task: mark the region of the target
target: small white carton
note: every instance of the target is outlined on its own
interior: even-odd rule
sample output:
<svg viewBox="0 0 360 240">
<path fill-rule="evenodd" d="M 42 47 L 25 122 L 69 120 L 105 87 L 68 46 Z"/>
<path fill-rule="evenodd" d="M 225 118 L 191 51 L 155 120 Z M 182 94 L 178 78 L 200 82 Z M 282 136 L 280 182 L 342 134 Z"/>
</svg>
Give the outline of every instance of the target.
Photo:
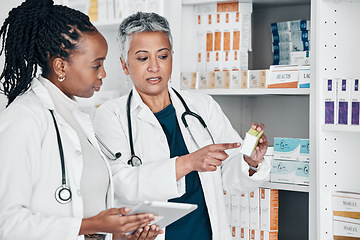
<svg viewBox="0 0 360 240">
<path fill-rule="evenodd" d="M 355 218 L 360 219 L 360 193 L 350 192 L 341 191 L 337 191 L 332 193 L 332 205 L 333 215 L 345 217 Z"/>
<path fill-rule="evenodd" d="M 295 179 L 296 167 L 297 162 L 295 161 L 278 160 L 274 159 L 271 164 L 272 165 L 271 170 L 270 178 L 272 183 L 273 182 L 290 183 L 294 184 L 295 183 Z"/>
<path fill-rule="evenodd" d="M 257 189 L 255 190 L 249 194 L 249 200 L 250 218 L 250 228 L 253 229 L 260 229 L 260 202 L 259 189 Z"/>
<path fill-rule="evenodd" d="M 260 230 L 273 231 L 278 230 L 278 221 L 279 199 L 279 194 L 277 189 L 267 189 L 261 188 L 260 191 L 260 202 L 261 218 L 260 223 L 261 221 L 261 225 Z"/>
<path fill-rule="evenodd" d="M 345 217 L 333 216 L 333 236 L 335 240 L 356 239 L 360 239 L 360 220 L 358 219 L 349 218 Z"/>
<path fill-rule="evenodd" d="M 309 163 L 307 162 L 297 162 L 296 167 L 296 173 L 295 180 L 295 184 L 302 185 L 309 185 Z"/>
<path fill-rule="evenodd" d="M 300 154 L 300 139 L 298 138 L 285 138 L 275 137 L 274 140 L 274 159 L 289 160 L 294 160 L 294 161 L 298 160 L 298 158 Z"/>
<path fill-rule="evenodd" d="M 250 218 L 249 201 L 249 193 L 242 193 L 240 196 L 240 209 L 241 214 L 240 217 L 240 227 L 245 228 L 249 228 L 250 224 Z"/>
</svg>

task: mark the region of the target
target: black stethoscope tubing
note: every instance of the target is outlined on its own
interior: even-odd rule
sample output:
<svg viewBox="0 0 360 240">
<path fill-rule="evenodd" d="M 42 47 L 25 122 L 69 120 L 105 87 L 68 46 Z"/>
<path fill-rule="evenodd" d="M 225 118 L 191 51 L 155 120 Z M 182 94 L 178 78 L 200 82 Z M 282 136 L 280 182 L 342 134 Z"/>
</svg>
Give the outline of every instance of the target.
<svg viewBox="0 0 360 240">
<path fill-rule="evenodd" d="M 62 175 L 62 185 L 58 188 L 57 189 L 55 193 L 55 198 L 59 203 L 64 204 L 70 202 L 72 197 L 72 193 L 70 188 L 66 183 L 66 174 L 65 165 L 64 154 L 61 139 L 60 134 L 53 110 L 49 110 L 53 119 L 57 137 L 58 147 L 60 156 Z"/>
<path fill-rule="evenodd" d="M 188 126 L 188 124 L 185 117 L 188 115 L 191 116 L 195 117 L 207 131 L 210 136 L 213 143 L 215 144 L 215 142 L 212 135 L 209 130 L 205 122 L 201 116 L 191 111 L 182 97 L 179 92 L 177 92 L 173 87 L 172 89 L 180 100 L 185 109 L 185 112 L 181 115 L 181 119 L 185 127 L 188 131 L 192 139 L 198 148 L 200 148 L 190 130 Z M 131 100 L 133 94 L 133 90 L 131 90 L 128 97 L 127 102 L 126 108 L 127 108 L 128 131 L 129 135 L 129 142 L 131 154 L 131 158 L 128 162 L 128 164 L 134 167 L 135 166 L 140 166 L 142 163 L 141 158 L 136 155 L 135 154 L 133 143 L 132 129 L 131 118 L 130 110 Z"/>
</svg>

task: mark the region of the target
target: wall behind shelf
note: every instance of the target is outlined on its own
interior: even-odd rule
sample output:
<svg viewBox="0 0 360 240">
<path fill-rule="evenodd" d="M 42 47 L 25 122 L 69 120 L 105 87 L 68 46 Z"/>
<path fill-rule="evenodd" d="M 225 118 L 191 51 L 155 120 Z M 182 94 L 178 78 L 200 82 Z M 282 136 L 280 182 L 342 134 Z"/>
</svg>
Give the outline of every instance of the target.
<svg viewBox="0 0 360 240">
<path fill-rule="evenodd" d="M 264 123 L 265 125 L 265 132 L 269 142 L 269 146 L 273 146 L 274 137 L 288 137 L 309 138 L 309 96 L 291 96 L 275 95 L 253 96 L 233 96 L 212 96 L 221 106 L 225 114 L 229 119 L 233 126 L 243 138 L 253 122 Z"/>
<path fill-rule="evenodd" d="M 252 20 L 252 52 L 249 52 L 249 69 L 268 69 L 271 64 L 273 60 L 272 51 L 272 41 L 271 30 L 270 23 L 277 22 L 302 19 L 310 20 L 310 4 L 292 6 L 274 7 L 261 7 L 255 4 L 253 9 Z"/>
</svg>

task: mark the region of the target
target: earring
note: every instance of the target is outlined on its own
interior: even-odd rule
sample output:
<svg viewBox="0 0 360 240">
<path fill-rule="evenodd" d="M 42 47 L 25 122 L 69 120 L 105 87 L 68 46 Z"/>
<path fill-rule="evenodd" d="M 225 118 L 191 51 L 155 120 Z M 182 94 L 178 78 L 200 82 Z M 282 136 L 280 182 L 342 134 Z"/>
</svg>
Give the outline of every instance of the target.
<svg viewBox="0 0 360 240">
<path fill-rule="evenodd" d="M 125 85 L 126 88 L 129 87 L 129 76 L 127 74 Z"/>
<path fill-rule="evenodd" d="M 65 76 L 61 77 L 62 76 L 58 76 L 58 81 L 63 82 L 65 80 Z"/>
</svg>

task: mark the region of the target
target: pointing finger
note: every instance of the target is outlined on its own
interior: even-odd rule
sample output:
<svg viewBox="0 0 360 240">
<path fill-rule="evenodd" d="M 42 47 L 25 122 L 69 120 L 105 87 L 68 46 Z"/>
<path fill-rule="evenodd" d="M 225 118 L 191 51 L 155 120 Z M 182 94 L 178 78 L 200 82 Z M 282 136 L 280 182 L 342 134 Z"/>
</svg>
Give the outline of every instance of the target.
<svg viewBox="0 0 360 240">
<path fill-rule="evenodd" d="M 223 143 L 221 144 L 213 144 L 211 148 L 211 150 L 216 151 L 223 151 L 229 149 L 237 148 L 240 147 L 241 144 L 239 143 Z"/>
</svg>

